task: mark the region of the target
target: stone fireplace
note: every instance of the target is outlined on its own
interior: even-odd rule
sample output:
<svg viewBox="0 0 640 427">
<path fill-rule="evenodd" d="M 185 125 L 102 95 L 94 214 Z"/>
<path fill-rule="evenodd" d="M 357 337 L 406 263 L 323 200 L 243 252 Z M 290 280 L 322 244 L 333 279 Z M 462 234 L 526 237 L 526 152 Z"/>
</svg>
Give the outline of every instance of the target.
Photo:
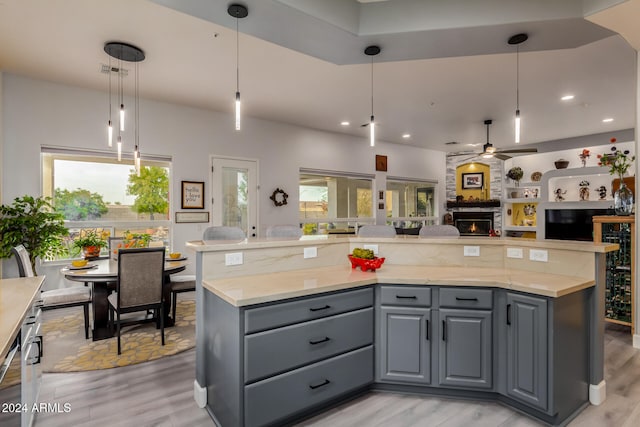
<svg viewBox="0 0 640 427">
<path fill-rule="evenodd" d="M 466 211 L 462 212 L 453 212 L 453 224 L 459 231 L 461 236 L 489 236 L 490 230 L 494 229 L 494 213 L 485 211 Z"/>
</svg>

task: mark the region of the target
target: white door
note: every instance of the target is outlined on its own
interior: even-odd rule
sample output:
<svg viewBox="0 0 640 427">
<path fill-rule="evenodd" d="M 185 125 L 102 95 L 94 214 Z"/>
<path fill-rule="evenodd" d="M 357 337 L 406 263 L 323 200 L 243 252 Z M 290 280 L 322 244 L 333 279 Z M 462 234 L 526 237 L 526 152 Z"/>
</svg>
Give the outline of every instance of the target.
<svg viewBox="0 0 640 427">
<path fill-rule="evenodd" d="M 212 179 L 212 225 L 232 226 L 242 228 L 247 237 L 256 237 L 258 212 L 257 205 L 257 161 L 227 158 L 213 158 Z"/>
</svg>

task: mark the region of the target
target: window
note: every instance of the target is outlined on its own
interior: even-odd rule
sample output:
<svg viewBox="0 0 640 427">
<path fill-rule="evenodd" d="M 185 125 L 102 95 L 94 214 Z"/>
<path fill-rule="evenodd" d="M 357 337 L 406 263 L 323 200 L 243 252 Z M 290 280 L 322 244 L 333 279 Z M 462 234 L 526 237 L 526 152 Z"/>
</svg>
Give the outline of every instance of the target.
<svg viewBox="0 0 640 427">
<path fill-rule="evenodd" d="M 386 202 L 387 214 L 388 222 L 399 228 L 414 228 L 419 227 L 425 223 L 435 223 L 436 216 L 435 207 L 435 187 L 438 182 L 430 181 L 422 181 L 399 178 L 387 178 Z"/>
<path fill-rule="evenodd" d="M 334 172 L 306 170 L 301 170 L 299 182 L 299 217 L 305 234 L 326 233 L 353 233 L 357 224 L 373 223 L 373 199 L 372 195 L 373 177 L 368 175 L 343 174 Z"/>
<path fill-rule="evenodd" d="M 170 247 L 170 208 L 169 199 L 171 159 L 158 157 L 148 158 L 143 156 L 140 176 L 135 173 L 131 159 L 124 158 L 119 163 L 112 152 L 99 152 L 43 147 L 42 156 L 43 195 L 52 198 L 56 210 L 64 215 L 70 234 L 65 243 L 68 250 L 67 258 L 80 257 L 80 249 L 74 247 L 73 242 L 76 237 L 92 231 L 104 237 L 120 237 L 132 234 L 151 235 L 151 245 L 162 245 Z M 108 247 L 104 247 L 100 256 L 108 256 Z"/>
</svg>

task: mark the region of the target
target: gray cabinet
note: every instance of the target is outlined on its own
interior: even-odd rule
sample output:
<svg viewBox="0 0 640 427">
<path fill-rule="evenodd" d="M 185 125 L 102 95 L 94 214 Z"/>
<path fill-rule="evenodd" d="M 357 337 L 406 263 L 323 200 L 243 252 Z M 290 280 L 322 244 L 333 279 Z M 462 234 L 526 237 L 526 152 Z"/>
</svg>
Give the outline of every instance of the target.
<svg viewBox="0 0 640 427">
<path fill-rule="evenodd" d="M 381 380 L 397 381 L 410 383 L 429 384 L 431 380 L 431 351 L 430 347 L 431 339 L 431 309 L 425 308 L 390 306 L 383 306 L 380 310 L 380 321 L 379 370 L 379 376 Z"/>
<path fill-rule="evenodd" d="M 484 310 L 452 309 L 441 309 L 439 313 L 439 374 L 438 379 L 439 385 L 460 387 L 476 389 L 489 389 L 493 386 L 492 363 L 492 311 Z"/>
<path fill-rule="evenodd" d="M 506 296 L 507 354 L 506 362 L 507 366 L 507 395 L 513 398 L 546 411 L 548 407 L 548 358 L 547 303 L 546 299 L 510 292 Z"/>
</svg>

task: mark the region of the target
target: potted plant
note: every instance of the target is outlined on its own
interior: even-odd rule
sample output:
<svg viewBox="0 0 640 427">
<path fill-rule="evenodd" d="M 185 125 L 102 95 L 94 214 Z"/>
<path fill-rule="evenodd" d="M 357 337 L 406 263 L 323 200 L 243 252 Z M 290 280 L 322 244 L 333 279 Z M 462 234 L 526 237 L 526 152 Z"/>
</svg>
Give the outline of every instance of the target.
<svg viewBox="0 0 640 427">
<path fill-rule="evenodd" d="M 65 226 L 63 216 L 55 211 L 50 198 L 42 197 L 23 196 L 22 198 L 16 198 L 11 205 L 0 205 L 0 258 L 8 258 L 12 256 L 11 249 L 16 246 L 22 244 L 29 253 L 32 269 L 36 275 L 35 262 L 37 257 L 50 259 L 65 253 L 66 249 L 63 244 L 63 237 L 68 235 L 68 230 Z"/>
<path fill-rule="evenodd" d="M 107 242 L 102 235 L 93 230 L 83 230 L 78 237 L 74 238 L 74 246 L 82 250 L 84 258 L 94 258 L 99 256 L 102 247 L 107 247 Z"/>
</svg>

